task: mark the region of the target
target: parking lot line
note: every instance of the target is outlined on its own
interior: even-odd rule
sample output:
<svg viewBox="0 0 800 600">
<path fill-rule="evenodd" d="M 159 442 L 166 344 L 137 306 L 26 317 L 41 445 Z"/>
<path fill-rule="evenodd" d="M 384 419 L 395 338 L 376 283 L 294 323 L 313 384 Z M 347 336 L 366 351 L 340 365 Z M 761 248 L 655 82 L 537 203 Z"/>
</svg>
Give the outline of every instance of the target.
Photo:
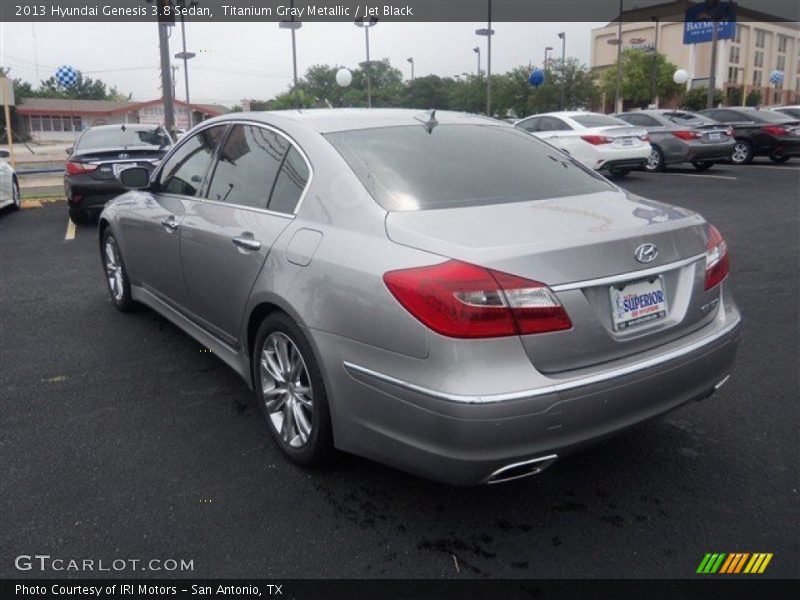
<svg viewBox="0 0 800 600">
<path fill-rule="evenodd" d="M 76 232 L 76 227 L 74 222 L 69 218 L 68 219 L 67 228 L 64 240 L 74 240 Z"/>
<path fill-rule="evenodd" d="M 706 174 L 683 173 L 673 172 L 667 172 L 668 174 L 673 175 L 683 176 L 695 178 L 710 178 L 728 180 L 736 180 L 737 178 L 733 176 L 714 175 Z"/>
</svg>

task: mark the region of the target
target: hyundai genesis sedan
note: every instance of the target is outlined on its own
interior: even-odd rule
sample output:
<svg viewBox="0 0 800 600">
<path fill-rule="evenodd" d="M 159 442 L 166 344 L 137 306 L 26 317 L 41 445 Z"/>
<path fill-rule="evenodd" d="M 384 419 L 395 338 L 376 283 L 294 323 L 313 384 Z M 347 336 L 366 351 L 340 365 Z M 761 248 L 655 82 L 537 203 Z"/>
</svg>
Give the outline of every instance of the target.
<svg viewBox="0 0 800 600">
<path fill-rule="evenodd" d="M 707 398 L 729 378 L 740 334 L 740 315 L 728 288 L 729 254 L 723 235 L 699 214 L 630 194 L 552 146 L 508 124 L 483 117 L 449 112 L 371 109 L 366 108 L 231 114 L 207 121 L 181 139 L 154 171 L 132 166 L 117 175 L 129 191 L 107 204 L 99 219 L 99 247 L 111 301 L 124 312 L 141 303 L 161 314 L 211 350 L 252 387 L 274 443 L 289 459 L 304 466 L 323 463 L 340 451 L 367 457 L 422 476 L 454 484 L 497 483 L 537 473 L 580 447 L 691 401 Z"/>
</svg>

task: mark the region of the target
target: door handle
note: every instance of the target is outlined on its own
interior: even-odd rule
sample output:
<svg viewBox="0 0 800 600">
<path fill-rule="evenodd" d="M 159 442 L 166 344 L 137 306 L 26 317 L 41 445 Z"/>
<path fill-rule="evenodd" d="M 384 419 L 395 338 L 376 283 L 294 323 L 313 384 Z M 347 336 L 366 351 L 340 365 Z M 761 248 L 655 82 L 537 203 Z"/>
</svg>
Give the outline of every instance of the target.
<svg viewBox="0 0 800 600">
<path fill-rule="evenodd" d="M 256 251 L 261 248 L 261 242 L 251 238 L 237 236 L 232 239 L 233 243 L 237 246 L 247 250 Z"/>
<path fill-rule="evenodd" d="M 178 229 L 178 224 L 175 220 L 174 216 L 170 215 L 170 216 L 166 218 L 161 220 L 161 224 L 170 231 L 174 231 Z"/>
</svg>

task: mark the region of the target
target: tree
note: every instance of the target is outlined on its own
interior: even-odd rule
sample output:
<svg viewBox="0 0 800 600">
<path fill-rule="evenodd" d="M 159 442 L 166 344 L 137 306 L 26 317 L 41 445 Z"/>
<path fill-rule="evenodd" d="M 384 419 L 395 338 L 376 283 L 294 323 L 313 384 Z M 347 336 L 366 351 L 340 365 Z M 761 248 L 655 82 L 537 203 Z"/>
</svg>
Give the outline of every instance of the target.
<svg viewBox="0 0 800 600">
<path fill-rule="evenodd" d="M 36 88 L 29 82 L 18 79 L 13 80 L 14 91 L 16 98 L 32 97 L 37 98 L 63 98 L 97 100 L 130 100 L 131 95 L 120 93 L 116 87 L 110 87 L 101 80 L 84 77 L 82 73 L 78 72 L 78 79 L 76 85 L 68 89 L 59 86 L 54 76 L 40 82 L 40 85 Z"/>
<path fill-rule="evenodd" d="M 746 95 L 746 102 L 747 106 L 757 106 L 761 104 L 763 99 L 761 89 L 753 89 Z"/>
<path fill-rule="evenodd" d="M 435 75 L 423 76 L 408 82 L 402 92 L 400 101 L 402 106 L 410 108 L 433 109 L 449 109 L 451 105 L 451 95 L 455 87 L 459 85 L 453 78 L 441 78 Z"/>
<path fill-rule="evenodd" d="M 645 107 L 652 102 L 652 80 L 654 67 L 656 76 L 656 94 L 662 101 L 678 95 L 683 87 L 673 82 L 673 76 L 677 66 L 668 61 L 664 55 L 637 49 L 628 49 L 622 53 L 622 72 L 621 91 L 622 97 L 633 107 Z M 614 97 L 616 92 L 616 68 L 612 67 L 603 72 L 601 79 L 601 88 L 609 97 Z"/>
<path fill-rule="evenodd" d="M 687 109 L 692 110 L 702 110 L 707 108 L 707 101 L 708 87 L 700 87 L 698 88 L 694 88 L 685 93 L 681 105 Z M 715 90 L 713 102 L 713 106 L 716 106 L 722 103 L 724 97 L 721 90 Z"/>
</svg>

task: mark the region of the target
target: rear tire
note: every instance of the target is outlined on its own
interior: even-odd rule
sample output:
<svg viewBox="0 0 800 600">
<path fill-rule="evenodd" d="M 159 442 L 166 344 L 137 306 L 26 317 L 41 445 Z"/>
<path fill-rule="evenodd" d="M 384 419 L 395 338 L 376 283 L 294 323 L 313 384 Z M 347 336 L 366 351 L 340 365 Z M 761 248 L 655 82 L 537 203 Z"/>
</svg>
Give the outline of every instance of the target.
<svg viewBox="0 0 800 600">
<path fill-rule="evenodd" d="M 321 372 L 309 343 L 299 326 L 286 313 L 276 312 L 267 316 L 259 326 L 254 345 L 252 363 L 254 386 L 258 403 L 264 414 L 273 441 L 289 460 L 301 466 L 308 467 L 329 463 L 336 456 L 327 395 Z"/>
<path fill-rule="evenodd" d="M 754 155 L 752 146 L 747 140 L 736 140 L 731 157 L 731 162 L 736 165 L 746 165 L 752 163 Z"/>
<path fill-rule="evenodd" d="M 715 163 L 708 161 L 692 161 L 692 165 L 699 171 L 705 171 L 713 167 Z"/>
<path fill-rule="evenodd" d="M 121 312 L 131 312 L 135 307 L 135 303 L 132 298 L 130 284 L 118 244 L 111 231 L 108 227 L 103 233 L 101 240 L 101 255 L 105 272 L 107 285 L 112 302 Z"/>
<path fill-rule="evenodd" d="M 69 206 L 69 216 L 73 223 L 77 225 L 85 225 L 88 221 L 88 212 L 84 209 L 73 206 Z"/>
<path fill-rule="evenodd" d="M 769 156 L 770 160 L 775 163 L 778 164 L 782 164 L 787 162 L 792 158 L 791 156 L 781 155 L 774 155 L 774 154 Z"/>
<path fill-rule="evenodd" d="M 653 145 L 651 148 L 651 154 L 645 166 L 646 171 L 651 172 L 662 172 L 665 168 L 665 160 L 663 152 L 658 146 Z"/>
</svg>

